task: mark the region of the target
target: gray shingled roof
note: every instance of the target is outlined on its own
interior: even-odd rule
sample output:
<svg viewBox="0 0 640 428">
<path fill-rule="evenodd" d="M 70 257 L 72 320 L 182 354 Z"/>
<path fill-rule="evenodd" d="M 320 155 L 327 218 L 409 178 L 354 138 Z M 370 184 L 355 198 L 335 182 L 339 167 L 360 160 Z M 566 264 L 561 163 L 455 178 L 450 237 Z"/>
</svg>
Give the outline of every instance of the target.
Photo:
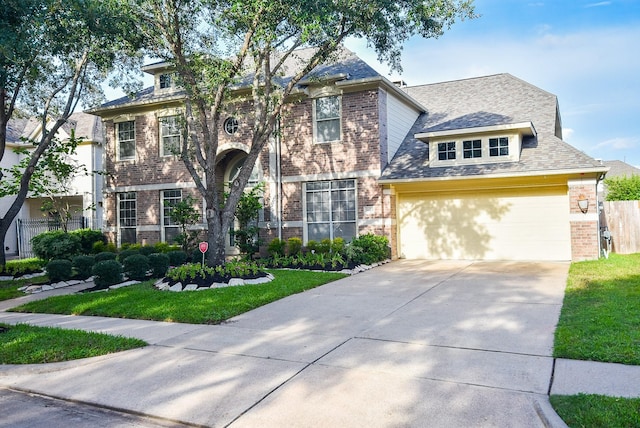
<svg viewBox="0 0 640 428">
<path fill-rule="evenodd" d="M 625 176 L 629 176 L 636 175 L 640 176 L 640 169 L 633 166 L 629 164 L 619 160 L 613 160 L 609 161 L 603 161 L 604 165 L 611 169 L 607 172 L 606 178 L 611 178 Z"/>
<path fill-rule="evenodd" d="M 100 143 L 104 141 L 102 124 L 99 117 L 82 112 L 75 112 L 69 118 L 67 122 L 61 127 L 68 135 L 73 127 L 75 129 L 76 137 L 82 137 L 86 140 Z M 39 119 L 32 117 L 30 118 L 13 118 L 8 122 L 7 129 L 7 142 L 20 143 L 22 138 L 28 138 L 33 131 L 40 125 Z"/>
<path fill-rule="evenodd" d="M 555 96 L 508 74 L 490 76 L 405 88 L 406 92 L 427 108 L 427 112 L 419 117 L 392 160 L 382 173 L 381 180 L 396 180 L 447 177 L 457 177 L 502 174 L 516 174 L 566 170 L 604 168 L 600 163 L 561 140 L 560 135 L 556 135 L 557 101 Z M 428 144 L 414 138 L 415 133 L 463 129 L 487 126 L 513 124 L 524 122 L 532 122 L 538 136 L 524 138 L 519 162 L 439 167 L 428 167 Z"/>
<path fill-rule="evenodd" d="M 344 73 L 348 75 L 347 80 L 355 80 L 381 76 L 376 71 L 352 52 L 343 47 L 341 51 L 337 54 L 337 58 L 327 63 L 317 66 L 306 78 L 311 79 L 332 76 Z M 142 104 L 178 98 L 184 96 L 184 91 L 178 91 L 156 94 L 153 87 L 148 87 L 132 96 L 127 96 L 102 104 L 96 111 L 107 108 L 112 108 L 120 106 Z M 283 66 L 284 77 L 278 77 L 278 84 L 285 85 L 300 68 L 311 56 L 316 49 L 311 48 L 296 50 L 293 55 L 286 60 Z M 251 83 L 251 78 L 249 75 L 236 86 L 243 87 Z"/>
</svg>

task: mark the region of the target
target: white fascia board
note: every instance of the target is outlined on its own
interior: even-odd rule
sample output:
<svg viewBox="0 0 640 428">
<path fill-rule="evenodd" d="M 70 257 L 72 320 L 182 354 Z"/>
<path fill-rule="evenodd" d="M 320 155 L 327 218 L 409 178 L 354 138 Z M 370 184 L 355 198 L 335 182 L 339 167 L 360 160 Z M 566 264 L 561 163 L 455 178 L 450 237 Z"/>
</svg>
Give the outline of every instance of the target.
<svg viewBox="0 0 640 428">
<path fill-rule="evenodd" d="M 530 136 L 536 136 L 537 134 L 532 122 L 519 122 L 521 123 L 516 123 L 501 125 L 496 125 L 468 128 L 418 133 L 414 135 L 415 138 L 421 140 L 427 140 L 431 138 L 435 138 L 453 136 L 457 136 L 495 132 L 499 132 L 519 130 L 523 135 Z"/>
<path fill-rule="evenodd" d="M 382 87 L 388 91 L 393 93 L 404 102 L 421 112 L 425 112 L 428 110 L 417 101 L 411 97 L 392 82 L 382 76 L 376 76 L 372 77 L 360 79 L 339 81 L 335 85 L 342 88 L 346 88 L 354 86 L 361 86 L 369 84 L 374 84 Z"/>
</svg>

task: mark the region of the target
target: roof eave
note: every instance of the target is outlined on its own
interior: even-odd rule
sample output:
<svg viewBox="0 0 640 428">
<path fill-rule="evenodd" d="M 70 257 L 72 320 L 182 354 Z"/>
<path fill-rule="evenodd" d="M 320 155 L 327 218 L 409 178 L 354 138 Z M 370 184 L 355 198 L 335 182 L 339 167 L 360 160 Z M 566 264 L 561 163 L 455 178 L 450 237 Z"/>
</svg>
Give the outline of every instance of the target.
<svg viewBox="0 0 640 428">
<path fill-rule="evenodd" d="M 423 141 L 427 141 L 432 138 L 438 138 L 452 136 L 458 136 L 496 132 L 513 131 L 520 131 L 525 136 L 537 136 L 537 132 L 532 122 L 518 122 L 520 123 L 515 123 L 500 125 L 494 125 L 466 128 L 444 130 L 440 131 L 422 132 L 414 135 L 415 138 Z"/>
</svg>

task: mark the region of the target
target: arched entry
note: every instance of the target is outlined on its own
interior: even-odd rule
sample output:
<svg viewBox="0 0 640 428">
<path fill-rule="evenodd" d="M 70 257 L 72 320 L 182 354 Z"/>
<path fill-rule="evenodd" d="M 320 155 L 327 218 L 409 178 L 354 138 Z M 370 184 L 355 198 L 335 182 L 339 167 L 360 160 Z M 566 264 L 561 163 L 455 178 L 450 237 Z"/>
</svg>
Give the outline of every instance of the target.
<svg viewBox="0 0 640 428">
<path fill-rule="evenodd" d="M 221 161 L 224 168 L 224 175 L 223 179 L 224 185 L 224 191 L 228 192 L 233 181 L 235 181 L 243 168 L 247 153 L 241 150 L 233 150 L 226 153 Z M 225 250 L 228 255 L 236 255 L 239 253 L 234 241 L 233 230 L 238 225 L 234 225 L 230 231 L 228 231 L 225 240 Z M 258 184 L 261 178 L 261 168 L 258 160 L 253 169 L 246 187 L 250 188 Z"/>
</svg>

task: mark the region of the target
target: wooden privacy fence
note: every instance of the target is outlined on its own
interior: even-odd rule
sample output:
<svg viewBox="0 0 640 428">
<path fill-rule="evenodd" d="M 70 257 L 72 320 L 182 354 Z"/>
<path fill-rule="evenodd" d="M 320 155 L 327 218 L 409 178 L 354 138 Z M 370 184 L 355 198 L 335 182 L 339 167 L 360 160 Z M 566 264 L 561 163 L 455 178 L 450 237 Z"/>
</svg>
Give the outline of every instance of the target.
<svg viewBox="0 0 640 428">
<path fill-rule="evenodd" d="M 603 206 L 604 222 L 603 226 L 607 226 L 611 234 L 612 248 L 612 252 L 622 254 L 640 253 L 640 201 L 605 201 Z"/>
</svg>

